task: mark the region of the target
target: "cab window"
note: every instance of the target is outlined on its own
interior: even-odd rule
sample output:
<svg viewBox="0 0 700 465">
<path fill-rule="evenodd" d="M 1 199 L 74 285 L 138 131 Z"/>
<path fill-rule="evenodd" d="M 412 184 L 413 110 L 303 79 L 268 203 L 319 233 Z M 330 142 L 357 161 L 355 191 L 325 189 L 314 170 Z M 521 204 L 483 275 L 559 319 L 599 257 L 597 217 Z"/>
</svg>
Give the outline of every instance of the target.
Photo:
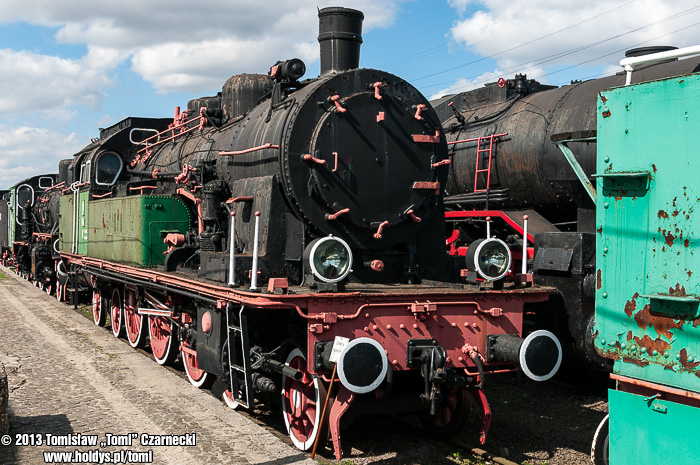
<svg viewBox="0 0 700 465">
<path fill-rule="evenodd" d="M 117 180 L 123 168 L 123 163 L 121 159 L 117 154 L 110 152 L 106 152 L 99 155 L 96 162 L 96 184 L 101 185 L 113 185 Z"/>
</svg>

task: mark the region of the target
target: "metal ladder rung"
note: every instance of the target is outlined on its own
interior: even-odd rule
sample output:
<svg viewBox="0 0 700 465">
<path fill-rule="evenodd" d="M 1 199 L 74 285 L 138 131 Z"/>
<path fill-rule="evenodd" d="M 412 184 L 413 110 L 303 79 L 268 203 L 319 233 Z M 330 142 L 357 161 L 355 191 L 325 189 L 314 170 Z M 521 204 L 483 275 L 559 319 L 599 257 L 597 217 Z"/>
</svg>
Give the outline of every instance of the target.
<svg viewBox="0 0 700 465">
<path fill-rule="evenodd" d="M 229 363 L 229 378 L 232 393 L 238 403 L 245 408 L 249 408 L 253 402 L 253 387 L 251 370 L 249 357 L 248 336 L 245 331 L 246 325 L 246 318 L 243 313 L 245 307 L 242 304 L 239 314 L 239 321 L 240 326 L 230 324 L 230 308 L 226 307 L 228 353 Z M 233 363 L 236 358 L 235 354 L 240 349 L 240 359 L 243 363 L 243 366 Z M 239 383 L 235 373 L 241 373 L 243 378 L 243 383 Z"/>
<path fill-rule="evenodd" d="M 477 144 L 476 163 L 475 170 L 474 193 L 487 192 L 490 186 L 490 176 L 494 136 L 489 136 L 487 137 L 478 137 Z M 488 164 L 486 169 L 479 169 L 479 161 L 483 153 L 488 153 Z M 478 175 L 481 173 L 486 173 L 486 188 L 482 189 L 478 189 Z M 488 148 L 480 148 L 482 145 L 482 141 L 486 141 L 488 139 L 489 141 Z"/>
</svg>

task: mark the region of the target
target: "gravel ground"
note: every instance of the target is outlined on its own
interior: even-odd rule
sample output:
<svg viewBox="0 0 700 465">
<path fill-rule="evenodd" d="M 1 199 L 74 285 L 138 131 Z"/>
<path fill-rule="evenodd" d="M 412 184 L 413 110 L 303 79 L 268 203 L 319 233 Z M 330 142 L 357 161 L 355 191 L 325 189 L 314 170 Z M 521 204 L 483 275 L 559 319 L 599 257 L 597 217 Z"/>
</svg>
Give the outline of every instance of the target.
<svg viewBox="0 0 700 465">
<path fill-rule="evenodd" d="M 477 448 L 519 464 L 538 465 L 590 465 L 590 445 L 596 428 L 607 412 L 606 376 L 597 376 L 538 384 L 524 378 L 519 386 L 515 375 L 499 375 L 488 379 L 486 390 L 492 410 L 492 422 L 486 444 L 480 445 L 478 441 L 479 414 L 473 409 L 467 428 L 455 438 L 462 447 L 450 442 L 428 438 L 413 416 L 397 417 L 382 416 L 359 418 L 343 436 L 345 458 L 341 461 L 334 461 L 330 448 L 325 449 L 319 463 L 350 465 L 392 465 L 491 464 L 495 461 L 472 454 L 470 448 Z"/>
</svg>

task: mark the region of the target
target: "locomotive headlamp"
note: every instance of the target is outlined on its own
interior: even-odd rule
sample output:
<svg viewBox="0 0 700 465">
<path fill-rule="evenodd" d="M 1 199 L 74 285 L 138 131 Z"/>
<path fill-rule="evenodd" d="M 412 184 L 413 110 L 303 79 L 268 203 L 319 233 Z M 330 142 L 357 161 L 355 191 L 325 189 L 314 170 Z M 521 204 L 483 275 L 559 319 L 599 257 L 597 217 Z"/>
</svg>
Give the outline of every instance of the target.
<svg viewBox="0 0 700 465">
<path fill-rule="evenodd" d="M 332 236 L 314 239 L 306 248 L 304 254 L 304 261 L 306 269 L 317 279 L 325 283 L 336 283 L 344 279 L 349 273 L 352 267 L 353 257 L 349 245 L 342 239 Z"/>
<path fill-rule="evenodd" d="M 511 255 L 510 250 L 506 244 L 499 239 L 493 238 L 477 239 L 469 246 L 466 256 L 466 265 L 468 270 L 477 273 L 479 277 L 489 281 L 496 281 L 504 277 L 510 269 L 511 261 Z"/>
<path fill-rule="evenodd" d="M 388 369 L 388 362 L 384 349 L 378 341 L 365 337 L 360 337 L 349 342 L 340 354 L 337 364 L 337 371 L 341 384 L 353 393 L 364 394 L 372 391 L 378 387 L 386 377 Z"/>
</svg>

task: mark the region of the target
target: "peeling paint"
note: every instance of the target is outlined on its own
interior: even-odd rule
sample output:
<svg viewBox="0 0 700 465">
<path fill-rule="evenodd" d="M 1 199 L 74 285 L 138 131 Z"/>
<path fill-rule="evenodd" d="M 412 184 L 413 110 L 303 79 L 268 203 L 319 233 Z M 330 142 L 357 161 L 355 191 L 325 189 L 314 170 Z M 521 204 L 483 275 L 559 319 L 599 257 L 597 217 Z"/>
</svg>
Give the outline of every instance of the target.
<svg viewBox="0 0 700 465">
<path fill-rule="evenodd" d="M 632 364 L 637 365 L 643 367 L 650 365 L 650 362 L 645 360 L 639 360 L 635 358 L 629 357 L 624 357 L 622 358 L 623 362 Z"/>
<path fill-rule="evenodd" d="M 675 237 L 669 230 L 668 232 L 664 229 L 662 233 L 662 236 L 664 236 L 666 244 L 670 247 L 673 245 L 673 242 L 675 238 Z"/>
<path fill-rule="evenodd" d="M 646 335 L 642 338 L 634 337 L 635 342 L 641 347 L 646 348 L 648 354 L 652 354 L 655 349 L 659 354 L 664 355 L 665 351 L 670 350 L 670 344 L 662 339 L 658 338 L 653 341 L 650 336 Z"/>
<path fill-rule="evenodd" d="M 658 211 L 658 218 L 669 218 L 669 216 L 667 212 L 662 209 Z"/>
<path fill-rule="evenodd" d="M 690 371 L 695 371 L 699 364 L 700 366 L 700 361 L 696 361 L 690 362 L 688 360 L 687 348 L 684 348 L 680 350 L 680 363 L 683 368 Z"/>
<path fill-rule="evenodd" d="M 597 272 L 596 287 L 598 290 L 601 289 L 602 283 L 602 274 L 601 269 L 598 269 Z"/>
<path fill-rule="evenodd" d="M 672 318 L 664 316 L 655 315 L 651 313 L 649 303 L 640 311 L 634 315 L 634 319 L 641 330 L 645 331 L 650 327 L 654 328 L 657 334 L 665 336 L 669 340 L 673 339 L 672 329 L 680 329 L 684 323 L 674 321 Z"/>
<path fill-rule="evenodd" d="M 669 294 L 675 296 L 686 296 L 686 290 L 684 286 L 680 286 L 678 282 L 675 287 L 676 288 L 669 288 Z"/>
<path fill-rule="evenodd" d="M 636 309 L 636 299 L 639 295 L 639 293 L 635 293 L 631 300 L 628 300 L 626 304 L 625 305 L 624 309 L 625 315 L 626 313 L 628 317 L 632 317 L 633 314 Z"/>
</svg>

